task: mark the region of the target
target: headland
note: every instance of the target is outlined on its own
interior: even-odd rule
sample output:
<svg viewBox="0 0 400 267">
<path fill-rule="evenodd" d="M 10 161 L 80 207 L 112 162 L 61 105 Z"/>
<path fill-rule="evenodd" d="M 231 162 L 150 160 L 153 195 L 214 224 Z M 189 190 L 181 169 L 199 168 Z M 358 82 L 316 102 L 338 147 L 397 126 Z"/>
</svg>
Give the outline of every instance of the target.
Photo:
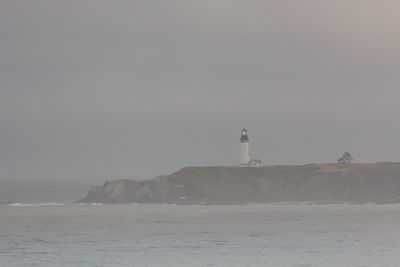
<svg viewBox="0 0 400 267">
<path fill-rule="evenodd" d="M 207 204 L 228 205 L 254 203 L 287 202 L 302 202 L 325 203 L 347 202 L 352 203 L 391 203 L 400 202 L 400 163 L 383 162 L 381 163 L 359 164 L 315 164 L 284 166 L 263 166 L 259 168 L 241 167 L 185 167 L 171 174 L 157 177 L 151 180 L 139 181 L 125 179 L 105 182 L 102 186 L 95 186 L 90 189 L 86 197 L 79 202 L 120 203 L 154 203 L 193 204 Z"/>
</svg>

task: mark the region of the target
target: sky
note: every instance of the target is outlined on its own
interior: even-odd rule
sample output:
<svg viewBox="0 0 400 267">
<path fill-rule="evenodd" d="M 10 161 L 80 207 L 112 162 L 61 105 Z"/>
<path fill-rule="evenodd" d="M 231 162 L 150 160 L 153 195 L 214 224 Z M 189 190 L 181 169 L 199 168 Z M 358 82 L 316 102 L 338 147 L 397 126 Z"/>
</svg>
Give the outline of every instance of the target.
<svg viewBox="0 0 400 267">
<path fill-rule="evenodd" d="M 120 178 L 146 179 L 173 172 L 184 166 L 235 165 L 239 160 L 241 128 L 246 127 L 250 138 L 250 157 L 262 159 L 264 165 L 322 163 L 335 162 L 345 151 L 349 151 L 357 162 L 400 161 L 399 125 L 400 101 L 400 2 L 393 0 L 303 0 L 299 1 L 279 0 L 164 0 L 108 1 L 104 0 L 34 1 L 1 0 L 0 9 L 0 181 L 23 182 L 48 181 L 64 183 L 84 183 L 101 184 L 106 180 Z"/>
</svg>

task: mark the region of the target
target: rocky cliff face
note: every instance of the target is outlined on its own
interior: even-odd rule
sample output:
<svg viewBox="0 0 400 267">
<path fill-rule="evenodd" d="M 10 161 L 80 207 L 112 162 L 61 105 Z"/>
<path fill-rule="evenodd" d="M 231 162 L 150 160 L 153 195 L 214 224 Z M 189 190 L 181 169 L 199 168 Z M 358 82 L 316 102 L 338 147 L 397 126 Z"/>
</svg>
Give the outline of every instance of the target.
<svg viewBox="0 0 400 267">
<path fill-rule="evenodd" d="M 120 180 L 108 182 L 101 186 L 92 187 L 82 202 L 123 203 L 135 202 L 142 203 L 211 204 L 232 204 L 282 202 L 357 202 L 361 203 L 370 202 L 375 202 L 379 203 L 400 201 L 400 163 L 378 163 L 376 164 L 314 164 L 299 166 L 268 166 L 260 168 L 210 167 L 187 167 L 166 176 L 162 176 L 146 181 Z"/>
</svg>

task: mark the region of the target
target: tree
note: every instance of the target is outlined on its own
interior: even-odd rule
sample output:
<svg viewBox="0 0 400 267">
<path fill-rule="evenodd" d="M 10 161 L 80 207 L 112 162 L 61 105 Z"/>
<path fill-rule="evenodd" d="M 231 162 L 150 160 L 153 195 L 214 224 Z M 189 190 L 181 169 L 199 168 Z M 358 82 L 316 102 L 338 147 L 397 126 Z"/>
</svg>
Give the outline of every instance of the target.
<svg viewBox="0 0 400 267">
<path fill-rule="evenodd" d="M 343 164 L 350 164 L 353 159 L 352 155 L 348 152 L 345 152 L 342 156 L 341 158 L 337 159 L 337 162 Z"/>
</svg>

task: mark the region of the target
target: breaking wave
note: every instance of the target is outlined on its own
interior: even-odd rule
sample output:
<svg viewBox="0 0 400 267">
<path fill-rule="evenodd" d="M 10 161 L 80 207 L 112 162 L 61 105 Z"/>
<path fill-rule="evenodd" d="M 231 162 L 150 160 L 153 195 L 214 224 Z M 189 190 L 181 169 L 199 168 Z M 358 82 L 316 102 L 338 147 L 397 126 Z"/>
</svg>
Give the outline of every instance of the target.
<svg viewBox="0 0 400 267">
<path fill-rule="evenodd" d="M 69 204 L 63 203 L 54 202 L 36 203 L 20 203 L 16 202 L 16 203 L 7 204 L 7 206 L 12 207 L 33 207 L 50 206 L 64 206 Z"/>
<path fill-rule="evenodd" d="M 14 202 L 16 203 L 11 203 L 5 204 L 5 206 L 12 207 L 38 207 L 57 206 L 97 206 L 104 205 L 101 203 L 67 203 L 51 202 L 33 203 L 24 203 Z"/>
</svg>

